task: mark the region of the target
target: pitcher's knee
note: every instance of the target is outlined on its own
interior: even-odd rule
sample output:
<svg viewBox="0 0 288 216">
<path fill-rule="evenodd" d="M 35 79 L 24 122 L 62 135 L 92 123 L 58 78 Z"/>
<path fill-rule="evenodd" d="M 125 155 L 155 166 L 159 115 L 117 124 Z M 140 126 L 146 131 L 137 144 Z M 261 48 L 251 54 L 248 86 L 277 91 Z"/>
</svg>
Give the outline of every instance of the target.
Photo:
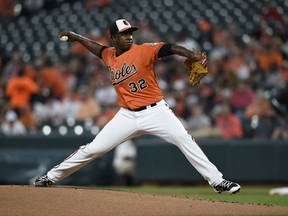
<svg viewBox="0 0 288 216">
<path fill-rule="evenodd" d="M 178 145 L 180 143 L 186 142 L 191 140 L 192 138 L 192 136 L 191 135 L 187 133 L 183 133 L 179 134 L 180 133 L 175 133 L 171 135 L 172 139 L 173 139 L 173 143 L 176 145 Z"/>
<path fill-rule="evenodd" d="M 88 153 L 91 157 L 95 158 L 105 154 L 111 150 L 112 149 L 109 149 L 103 145 L 93 145 L 90 143 L 91 144 L 87 144 L 83 150 L 84 151 Z"/>
</svg>

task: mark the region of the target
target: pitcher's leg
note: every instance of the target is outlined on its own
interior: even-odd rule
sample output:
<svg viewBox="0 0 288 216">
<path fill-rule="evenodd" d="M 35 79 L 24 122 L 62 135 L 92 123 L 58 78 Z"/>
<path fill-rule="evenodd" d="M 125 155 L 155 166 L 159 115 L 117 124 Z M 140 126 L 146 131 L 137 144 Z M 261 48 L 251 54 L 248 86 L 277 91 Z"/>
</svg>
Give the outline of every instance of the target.
<svg viewBox="0 0 288 216">
<path fill-rule="evenodd" d="M 168 107 L 162 107 L 153 110 L 155 111 L 149 115 L 146 120 L 147 130 L 153 134 L 161 137 L 167 141 L 176 145 L 182 152 L 188 160 L 195 168 L 208 182 L 212 186 L 217 185 L 223 181 L 222 173 L 218 170 L 214 164 L 210 162 L 206 155 L 205 155 L 201 149 L 188 133 L 180 121 Z"/>
<path fill-rule="evenodd" d="M 188 160 L 195 168 L 208 182 L 211 186 L 213 186 L 217 185 L 223 181 L 222 174 L 216 167 L 207 157 L 202 150 L 194 140 L 191 135 L 186 132 L 182 132 L 183 135 L 180 135 L 180 130 L 177 131 L 179 132 L 175 131 L 175 132 L 173 140 L 174 144 L 178 146 L 178 147 L 183 153 Z"/>
<path fill-rule="evenodd" d="M 98 157 L 106 153 L 127 139 L 135 133 L 137 129 L 137 126 L 133 118 L 128 118 L 119 111 L 115 117 L 100 131 L 91 143 L 82 146 L 76 151 L 68 157 L 61 163 L 50 170 L 47 174 L 48 178 L 54 182 L 54 183 L 61 180 L 65 178 L 87 164 Z M 121 125 L 125 125 L 125 127 L 121 127 Z"/>
</svg>

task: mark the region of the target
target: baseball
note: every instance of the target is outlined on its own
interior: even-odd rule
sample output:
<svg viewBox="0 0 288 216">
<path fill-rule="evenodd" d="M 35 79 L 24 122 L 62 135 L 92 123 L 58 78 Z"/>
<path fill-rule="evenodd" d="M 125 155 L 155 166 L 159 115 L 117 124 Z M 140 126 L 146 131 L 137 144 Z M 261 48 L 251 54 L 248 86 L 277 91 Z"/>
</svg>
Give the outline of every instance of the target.
<svg viewBox="0 0 288 216">
<path fill-rule="evenodd" d="M 67 41 L 68 40 L 68 36 L 63 36 L 59 38 L 61 39 L 59 40 L 63 41 Z"/>
</svg>

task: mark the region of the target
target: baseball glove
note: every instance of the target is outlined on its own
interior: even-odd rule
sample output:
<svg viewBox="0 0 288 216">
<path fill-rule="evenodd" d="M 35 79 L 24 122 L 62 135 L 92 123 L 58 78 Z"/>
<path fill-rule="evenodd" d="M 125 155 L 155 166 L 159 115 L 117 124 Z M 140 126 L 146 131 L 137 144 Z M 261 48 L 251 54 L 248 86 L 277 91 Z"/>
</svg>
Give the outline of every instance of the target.
<svg viewBox="0 0 288 216">
<path fill-rule="evenodd" d="M 203 52 L 202 55 L 202 59 L 196 62 L 194 62 L 190 59 L 187 58 L 184 62 L 185 66 L 186 69 L 189 74 L 189 83 L 194 86 L 197 86 L 200 82 L 201 79 L 208 74 L 208 63 L 206 53 Z"/>
</svg>

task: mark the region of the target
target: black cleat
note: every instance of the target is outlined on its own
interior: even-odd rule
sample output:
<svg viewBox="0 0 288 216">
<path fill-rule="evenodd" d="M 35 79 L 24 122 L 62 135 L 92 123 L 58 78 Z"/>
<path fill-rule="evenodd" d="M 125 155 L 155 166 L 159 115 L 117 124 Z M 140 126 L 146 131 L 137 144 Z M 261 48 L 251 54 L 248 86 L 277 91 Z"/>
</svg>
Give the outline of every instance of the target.
<svg viewBox="0 0 288 216">
<path fill-rule="evenodd" d="M 230 194 L 235 194 L 240 191 L 241 187 L 240 185 L 234 182 L 229 181 L 227 180 L 223 180 L 220 184 L 214 187 L 213 186 L 214 191 L 218 193 L 225 192 L 229 193 Z"/>
<path fill-rule="evenodd" d="M 39 176 L 35 181 L 33 184 L 34 187 L 44 187 L 51 186 L 53 183 L 48 177 L 47 175 L 41 175 L 43 176 Z"/>
</svg>

